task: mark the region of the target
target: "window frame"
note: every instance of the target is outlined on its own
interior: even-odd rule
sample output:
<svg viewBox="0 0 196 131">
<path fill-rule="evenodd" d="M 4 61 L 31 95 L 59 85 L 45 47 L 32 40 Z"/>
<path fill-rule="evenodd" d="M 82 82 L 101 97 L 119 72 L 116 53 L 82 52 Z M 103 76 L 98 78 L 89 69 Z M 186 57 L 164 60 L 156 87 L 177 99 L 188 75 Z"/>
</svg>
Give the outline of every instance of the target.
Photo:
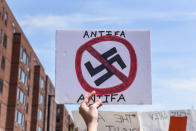
<svg viewBox="0 0 196 131">
<path fill-rule="evenodd" d="M 1 28 L 0 31 L 0 45 L 2 40 L 3 36 L 2 38 L 3 34 L 3 30 Z"/>
<path fill-rule="evenodd" d="M 0 81 L 0 94 L 4 93 L 3 92 L 3 88 L 4 82 L 1 78 Z"/>
<path fill-rule="evenodd" d="M 26 49 L 22 48 L 20 50 L 20 58 L 23 63 L 28 67 L 29 65 L 29 56 L 27 54 Z"/>
<path fill-rule="evenodd" d="M 38 124 L 37 127 L 37 131 L 42 131 L 42 129 Z"/>
<path fill-rule="evenodd" d="M 39 109 L 38 110 L 38 120 L 43 121 L 43 111 Z"/>
<path fill-rule="evenodd" d="M 26 95 L 19 87 L 17 90 L 17 102 L 18 100 L 21 104 L 26 105 Z"/>
<path fill-rule="evenodd" d="M 60 114 L 61 112 L 61 108 L 57 108 L 57 114 Z"/>
<path fill-rule="evenodd" d="M 45 82 L 43 78 L 43 77 L 40 76 L 40 88 L 44 89 L 45 87 Z"/>
<path fill-rule="evenodd" d="M 24 114 L 18 110 L 16 110 L 16 119 L 15 120 L 17 124 L 24 126 Z"/>
<path fill-rule="evenodd" d="M 5 68 L 6 60 L 4 56 L 2 56 L 1 63 L 1 70 L 3 70 L 4 72 Z"/>
<path fill-rule="evenodd" d="M 4 15 L 4 23 L 7 27 L 8 23 L 8 15 L 7 11 Z"/>
<path fill-rule="evenodd" d="M 8 37 L 6 33 L 4 33 L 3 42 L 3 46 L 6 50 L 7 46 Z"/>
<path fill-rule="evenodd" d="M 20 81 L 27 87 L 28 85 L 28 77 L 26 73 L 24 72 L 23 68 L 19 67 L 19 75 L 18 76 Z"/>
<path fill-rule="evenodd" d="M 39 104 L 45 105 L 44 104 L 44 98 L 43 94 L 39 92 Z"/>
</svg>

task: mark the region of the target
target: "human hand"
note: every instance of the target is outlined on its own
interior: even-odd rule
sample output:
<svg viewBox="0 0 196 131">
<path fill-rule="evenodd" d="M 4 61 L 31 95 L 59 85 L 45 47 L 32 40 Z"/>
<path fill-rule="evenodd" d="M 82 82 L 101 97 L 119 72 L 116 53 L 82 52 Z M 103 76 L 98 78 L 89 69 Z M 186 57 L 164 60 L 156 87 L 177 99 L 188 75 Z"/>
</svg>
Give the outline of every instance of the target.
<svg viewBox="0 0 196 131">
<path fill-rule="evenodd" d="M 97 93 L 94 91 L 90 93 L 84 100 L 81 104 L 79 108 L 79 112 L 83 118 L 86 124 L 88 131 L 95 131 L 97 130 L 98 122 L 98 110 L 97 110 L 102 104 L 102 103 L 101 99 L 97 99 L 95 103 L 88 105 L 90 100 L 91 100 L 91 98 Z"/>
</svg>

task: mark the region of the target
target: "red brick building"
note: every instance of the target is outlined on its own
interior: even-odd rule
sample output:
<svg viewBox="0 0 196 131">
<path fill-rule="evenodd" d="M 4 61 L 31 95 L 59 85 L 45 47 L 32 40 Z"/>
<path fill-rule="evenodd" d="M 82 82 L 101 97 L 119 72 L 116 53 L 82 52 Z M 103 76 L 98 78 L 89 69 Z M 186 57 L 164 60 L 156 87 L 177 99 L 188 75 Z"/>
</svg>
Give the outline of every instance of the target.
<svg viewBox="0 0 196 131">
<path fill-rule="evenodd" d="M 45 126 L 45 120 L 44 118 L 45 114 L 44 114 L 46 109 L 45 104 L 45 100 L 47 96 L 46 89 L 47 91 L 46 80 L 46 76 L 44 72 L 44 69 L 39 65 L 35 65 L 34 68 L 34 78 L 33 95 L 32 107 L 31 120 L 31 130 L 35 131 L 37 129 L 39 131 L 39 130 L 43 130 Z"/>
<path fill-rule="evenodd" d="M 55 88 L 50 79 L 46 74 L 42 65 L 33 49 L 27 39 L 8 6 L 5 0 L 0 0 L 0 131 L 8 130 L 13 131 L 13 130 L 22 131 L 45 131 L 47 130 L 52 131 L 56 131 L 56 119 L 60 117 L 63 123 L 58 123 L 58 127 L 62 127 L 63 131 L 67 131 L 73 127 L 73 122 L 66 109 L 63 105 L 59 106 L 61 108 L 62 112 L 61 111 L 62 116 L 58 115 L 56 118 L 56 110 L 57 109 L 55 101 Z"/>
<path fill-rule="evenodd" d="M 45 107 L 49 107 L 45 110 L 45 126 L 46 128 L 44 130 L 48 128 L 49 129 L 51 130 L 49 131 L 54 131 L 56 128 L 56 109 L 55 94 L 55 88 L 53 84 L 48 76 L 46 76 L 46 81 L 47 89 L 46 93 L 47 91 L 47 96 L 45 100 L 45 105 L 46 103 Z"/>
<path fill-rule="evenodd" d="M 34 75 L 31 73 L 34 72 L 34 60 L 33 56 L 34 52 L 32 52 L 32 49 L 25 37 L 20 33 L 15 33 L 13 36 L 12 42 L 13 48 L 12 53 L 11 72 L 9 86 L 9 91 L 7 115 L 6 125 L 6 129 L 9 130 L 20 129 L 29 130 L 30 128 L 31 118 L 32 98 L 33 86 L 34 82 L 33 77 Z"/>
<path fill-rule="evenodd" d="M 74 130 L 74 124 L 72 120 L 70 115 L 69 114 L 67 110 L 63 104 L 57 104 L 56 115 L 56 131 L 70 131 Z"/>
<path fill-rule="evenodd" d="M 8 106 L 9 91 L 10 87 L 10 79 L 12 79 L 10 75 L 11 73 L 12 59 L 13 37 L 13 33 L 19 31 L 21 32 L 21 30 L 16 21 L 14 17 L 12 17 L 12 14 L 9 8 L 4 0 L 0 0 L 0 67 L 1 65 L 0 72 L 0 122 L 0 130 L 5 130 L 6 126 L 10 124 L 11 125 L 10 123 L 6 123 L 7 113 L 8 115 L 7 111 L 9 112 L 11 109 L 7 107 L 14 105 L 11 102 Z"/>
</svg>

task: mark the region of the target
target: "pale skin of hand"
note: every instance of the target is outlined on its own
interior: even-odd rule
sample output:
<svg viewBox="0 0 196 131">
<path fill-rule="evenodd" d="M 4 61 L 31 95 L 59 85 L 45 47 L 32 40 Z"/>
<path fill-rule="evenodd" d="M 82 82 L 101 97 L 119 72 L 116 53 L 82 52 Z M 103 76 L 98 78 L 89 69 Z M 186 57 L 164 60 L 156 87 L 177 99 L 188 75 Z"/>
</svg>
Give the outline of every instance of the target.
<svg viewBox="0 0 196 131">
<path fill-rule="evenodd" d="M 95 91 L 92 91 L 84 100 L 81 104 L 79 108 L 79 112 L 83 118 L 86 124 L 87 128 L 88 131 L 97 131 L 98 121 L 98 110 L 97 110 L 102 104 L 102 103 L 101 99 L 97 99 L 95 103 L 89 105 L 89 102 L 91 99 L 96 93 Z"/>
</svg>

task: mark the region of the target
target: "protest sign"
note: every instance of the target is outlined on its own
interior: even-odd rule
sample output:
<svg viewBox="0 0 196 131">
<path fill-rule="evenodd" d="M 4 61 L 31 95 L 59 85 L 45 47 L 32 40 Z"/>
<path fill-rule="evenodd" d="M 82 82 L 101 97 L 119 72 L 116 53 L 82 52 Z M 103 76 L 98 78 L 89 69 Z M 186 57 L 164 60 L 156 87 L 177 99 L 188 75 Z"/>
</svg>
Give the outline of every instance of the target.
<svg viewBox="0 0 196 131">
<path fill-rule="evenodd" d="M 138 121 L 138 116 L 136 112 L 117 112 L 103 111 L 99 111 L 98 128 L 99 131 L 140 131 L 139 120 Z M 78 111 L 72 111 L 73 117 L 74 117 L 74 121 L 79 130 L 80 131 L 86 131 L 86 126 L 84 122 L 84 121 L 80 115 Z"/>
<path fill-rule="evenodd" d="M 196 123 L 195 125 L 196 121 L 196 110 L 175 110 L 173 111 L 168 111 L 170 112 L 170 116 L 182 117 L 186 117 L 187 115 L 187 118 L 186 131 L 195 131 L 196 129 Z"/>
<path fill-rule="evenodd" d="M 169 112 L 167 111 L 156 111 L 154 112 L 142 112 L 138 113 L 140 122 L 141 131 L 168 131 L 169 127 Z"/>
<path fill-rule="evenodd" d="M 152 100 L 151 87 L 151 63 L 150 40 L 150 31 L 140 31 L 108 30 L 86 30 L 84 31 L 80 30 L 77 31 L 57 31 L 56 34 L 56 94 L 55 96 L 57 103 L 63 103 L 61 104 L 70 103 L 81 103 L 86 95 L 90 92 L 95 90 L 97 94 L 92 100 L 93 101 L 97 98 L 101 98 L 104 104 L 151 104 Z"/>
<path fill-rule="evenodd" d="M 186 131 L 195 131 L 196 129 L 196 117 L 195 110 L 173 110 L 169 111 L 164 111 L 146 112 L 142 112 L 138 113 L 139 118 L 140 122 L 140 126 L 142 131 L 161 131 L 176 130 L 181 127 L 183 127 L 180 129 L 186 129 Z"/>
<path fill-rule="evenodd" d="M 187 126 L 189 130 L 190 131 L 196 131 L 196 110 L 192 110 L 190 111 L 191 115 L 191 118 L 193 119 L 189 120 L 188 118 L 188 121 L 187 124 L 188 122 Z M 190 124 L 189 125 L 189 123 L 190 123 Z M 188 130 L 187 129 L 187 131 L 188 131 Z"/>
</svg>

